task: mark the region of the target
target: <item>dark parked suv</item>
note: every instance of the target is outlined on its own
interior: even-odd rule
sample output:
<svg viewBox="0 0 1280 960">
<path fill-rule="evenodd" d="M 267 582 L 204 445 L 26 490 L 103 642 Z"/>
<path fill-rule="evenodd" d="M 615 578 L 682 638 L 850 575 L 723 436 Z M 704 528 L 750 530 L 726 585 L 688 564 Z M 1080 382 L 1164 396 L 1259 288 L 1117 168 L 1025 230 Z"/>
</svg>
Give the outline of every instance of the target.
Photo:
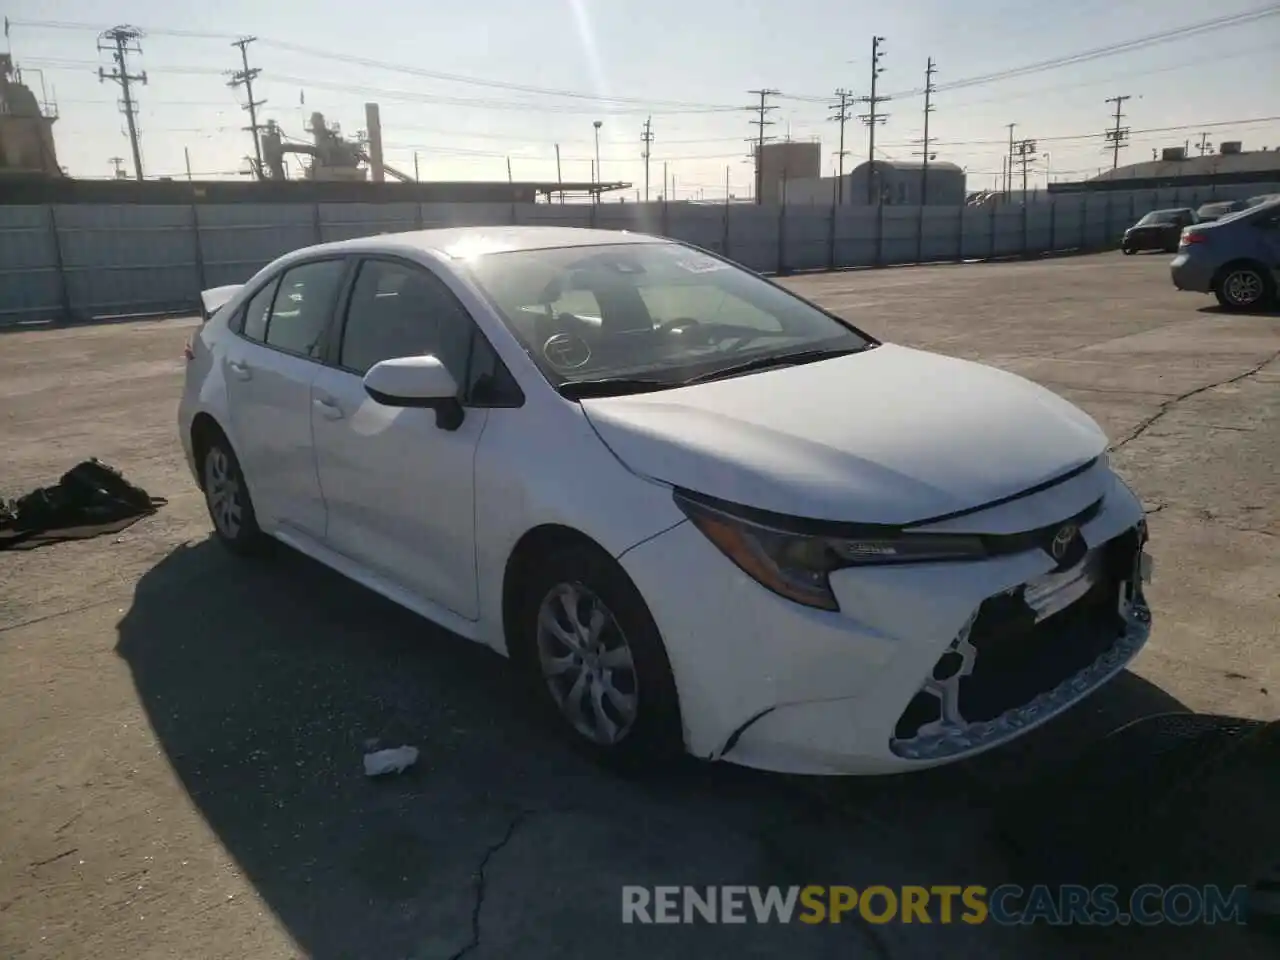
<svg viewBox="0 0 1280 960">
<path fill-rule="evenodd" d="M 1183 231 L 1177 255 L 1171 263 L 1172 282 L 1180 290 L 1214 294 L 1224 308 L 1244 311 L 1274 301 L 1280 276 L 1280 199 L 1275 199 L 1209 223 L 1197 224 Z"/>
<path fill-rule="evenodd" d="M 1126 230 L 1122 240 L 1121 249 L 1126 254 L 1149 250 L 1177 251 L 1180 235 L 1184 227 L 1196 223 L 1197 219 L 1195 212 L 1187 207 L 1152 211 L 1144 216 L 1135 224 Z"/>
</svg>

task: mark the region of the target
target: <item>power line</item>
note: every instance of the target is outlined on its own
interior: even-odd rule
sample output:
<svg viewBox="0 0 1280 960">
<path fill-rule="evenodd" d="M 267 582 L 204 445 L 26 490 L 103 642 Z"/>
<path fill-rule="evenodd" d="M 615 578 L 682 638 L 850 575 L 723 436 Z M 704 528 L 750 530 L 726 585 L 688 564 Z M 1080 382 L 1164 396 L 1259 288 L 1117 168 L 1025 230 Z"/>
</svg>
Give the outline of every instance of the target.
<svg viewBox="0 0 1280 960">
<path fill-rule="evenodd" d="M 245 86 L 247 103 L 242 107 L 249 113 L 250 126 L 245 129 L 252 135 L 256 162 L 255 175 L 258 179 L 263 179 L 263 160 L 259 132 L 262 128 L 257 121 L 257 108 L 265 104 L 266 100 L 254 100 L 252 83 L 261 73 L 260 68 L 250 68 L 247 56 L 248 45 L 257 39 L 254 37 L 243 37 L 231 43 L 240 50 L 243 70 L 234 72 L 228 84 L 233 89 L 241 86 Z"/>
<path fill-rule="evenodd" d="M 1121 111 L 1123 103 L 1132 97 L 1128 95 L 1118 95 L 1118 96 L 1106 99 L 1106 103 L 1115 103 L 1114 125 L 1112 129 L 1105 131 L 1105 140 L 1111 147 L 1113 158 L 1113 171 L 1118 167 L 1118 159 L 1120 148 L 1128 146 L 1129 128 L 1120 126 L 1123 115 Z"/>
<path fill-rule="evenodd" d="M 757 119 L 750 121 L 751 125 L 758 127 L 755 139 L 755 196 L 757 205 L 762 204 L 763 170 L 763 148 L 766 141 L 776 139 L 771 136 L 766 137 L 765 130 L 775 122 L 767 119 L 769 113 L 777 108 L 767 102 L 768 98 L 779 94 L 777 90 L 765 88 L 747 91 L 751 94 L 759 97 L 759 104 L 745 108 L 757 112 Z"/>
<path fill-rule="evenodd" d="M 110 51 L 115 65 L 109 73 L 99 66 L 100 83 L 109 79 L 121 86 L 122 96 L 120 107 L 126 118 L 134 163 L 135 177 L 139 182 L 144 179 L 140 145 L 136 121 L 137 106 L 133 98 L 131 85 L 135 83 L 148 84 L 145 71 L 139 74 L 130 74 L 128 66 L 128 55 L 133 52 L 141 56 L 140 38 L 144 35 L 138 28 L 122 25 L 103 32 L 99 37 L 98 50 Z"/>
<path fill-rule="evenodd" d="M 827 119 L 839 122 L 839 147 L 836 155 L 838 160 L 837 189 L 837 205 L 843 205 L 844 181 L 844 160 L 848 153 L 845 149 L 845 131 L 846 123 L 852 118 L 849 112 L 851 101 L 851 92 L 843 88 L 836 90 L 835 95 L 838 99 L 838 103 L 831 108 L 836 112 Z"/>
<path fill-rule="evenodd" d="M 930 151 L 931 143 L 929 132 L 930 115 L 935 109 L 931 100 L 935 87 L 933 80 L 937 68 L 931 56 L 927 61 L 925 92 L 924 97 L 924 126 L 921 155 L 922 159 L 921 186 L 921 207 L 927 206 L 928 184 L 928 165 L 931 159 Z"/>
<path fill-rule="evenodd" d="M 875 203 L 877 195 L 875 169 L 875 135 L 876 125 L 887 121 L 887 115 L 878 112 L 879 103 L 889 101 L 890 97 L 877 95 L 878 76 L 885 71 L 879 65 L 883 54 L 880 48 L 886 38 L 875 35 L 872 45 L 870 92 L 868 96 L 859 98 L 858 102 L 868 104 L 868 112 L 858 118 L 869 128 L 869 143 L 868 154 L 869 162 L 867 182 L 867 204 Z"/>
<path fill-rule="evenodd" d="M 1274 4 L 1265 8 L 1216 18 L 1100 47 L 986 74 L 960 79 L 944 85 L 939 89 L 948 91 L 984 85 L 1099 59 L 1236 26 L 1242 26 L 1280 13 L 1280 5 Z M 918 96 L 924 91 L 917 89 L 894 95 L 899 96 Z"/>
<path fill-rule="evenodd" d="M 650 192 L 650 165 L 651 145 L 654 139 L 652 128 L 652 122 L 651 117 L 646 119 L 643 127 L 641 139 L 643 145 L 642 152 L 642 157 L 644 161 L 645 181 L 644 194 L 645 202 L 649 202 Z"/>
</svg>

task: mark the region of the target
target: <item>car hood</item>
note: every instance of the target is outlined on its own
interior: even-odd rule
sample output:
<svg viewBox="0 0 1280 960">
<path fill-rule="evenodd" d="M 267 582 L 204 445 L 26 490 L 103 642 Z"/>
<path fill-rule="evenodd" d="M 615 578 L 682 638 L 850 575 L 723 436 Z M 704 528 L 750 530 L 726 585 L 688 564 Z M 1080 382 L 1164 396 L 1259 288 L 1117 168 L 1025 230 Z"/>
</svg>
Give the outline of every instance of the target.
<svg viewBox="0 0 1280 960">
<path fill-rule="evenodd" d="M 886 344 L 863 353 L 642 395 L 582 400 L 582 406 L 601 439 L 628 468 L 641 475 L 738 504 L 794 516 L 855 522 L 904 523 L 933 518 L 990 503 L 1052 480 L 1092 460 L 1104 451 L 1107 438 L 1092 419 L 1064 399 L 1014 374 L 971 362 Z"/>
</svg>

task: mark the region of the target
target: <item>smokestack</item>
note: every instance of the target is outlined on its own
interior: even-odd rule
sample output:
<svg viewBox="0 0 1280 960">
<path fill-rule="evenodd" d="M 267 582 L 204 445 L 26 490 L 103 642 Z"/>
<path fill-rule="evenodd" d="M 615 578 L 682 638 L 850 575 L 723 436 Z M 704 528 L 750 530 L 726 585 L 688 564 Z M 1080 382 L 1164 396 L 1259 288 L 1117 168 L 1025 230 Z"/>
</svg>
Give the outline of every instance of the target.
<svg viewBox="0 0 1280 960">
<path fill-rule="evenodd" d="M 379 108 L 377 103 L 366 103 L 366 126 L 369 143 L 369 152 L 371 172 L 371 177 L 374 182 L 384 182 L 385 178 Z"/>
</svg>

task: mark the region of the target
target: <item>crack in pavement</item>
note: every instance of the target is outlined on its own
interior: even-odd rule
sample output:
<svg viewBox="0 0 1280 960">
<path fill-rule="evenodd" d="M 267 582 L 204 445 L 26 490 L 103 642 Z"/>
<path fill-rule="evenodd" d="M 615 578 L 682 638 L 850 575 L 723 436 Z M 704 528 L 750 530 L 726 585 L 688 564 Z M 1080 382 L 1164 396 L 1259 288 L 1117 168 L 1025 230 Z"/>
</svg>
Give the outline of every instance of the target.
<svg viewBox="0 0 1280 960">
<path fill-rule="evenodd" d="M 498 841 L 487 848 L 473 876 L 475 880 L 476 896 L 472 911 L 470 940 L 463 947 L 452 955 L 448 960 L 458 960 L 478 947 L 480 943 L 481 923 L 481 915 L 486 894 L 486 870 L 491 858 L 510 843 L 518 829 L 532 816 L 538 811 L 522 810 L 509 823 L 503 835 Z"/>
<path fill-rule="evenodd" d="M 1120 449 L 1141 436 L 1176 406 L 1187 400 L 1216 388 L 1238 382 L 1260 373 L 1263 369 L 1280 359 L 1280 351 L 1276 351 L 1269 357 L 1250 369 L 1226 379 L 1208 384 L 1176 396 L 1162 403 L 1154 414 L 1144 420 L 1125 437 L 1111 445 L 1108 449 L 1113 452 Z"/>
</svg>

